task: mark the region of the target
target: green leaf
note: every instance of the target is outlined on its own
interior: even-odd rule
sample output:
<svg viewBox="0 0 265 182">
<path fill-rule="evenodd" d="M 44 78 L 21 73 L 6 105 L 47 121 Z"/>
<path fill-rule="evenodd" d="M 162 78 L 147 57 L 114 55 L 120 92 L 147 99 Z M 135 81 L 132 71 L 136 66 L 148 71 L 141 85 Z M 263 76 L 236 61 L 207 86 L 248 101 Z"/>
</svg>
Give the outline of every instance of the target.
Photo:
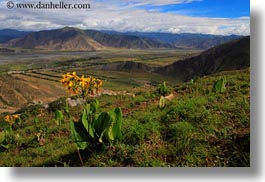
<svg viewBox="0 0 265 182">
<path fill-rule="evenodd" d="M 121 128 L 122 116 L 122 112 L 120 108 L 116 108 L 114 111 L 115 115 L 115 121 L 112 129 L 113 137 L 116 139 L 121 139 L 122 137 Z"/>
<path fill-rule="evenodd" d="M 5 133 L 4 132 L 0 132 L 0 144 L 4 142 L 5 140 Z"/>
<path fill-rule="evenodd" d="M 6 149 L 9 149 L 9 146 L 11 145 L 7 144 L 5 145 L 3 144 L 0 145 Z"/>
<path fill-rule="evenodd" d="M 91 110 L 92 114 L 96 114 L 98 112 L 99 108 L 99 102 L 100 101 L 96 100 L 95 101 L 91 103 Z"/>
<path fill-rule="evenodd" d="M 95 121 L 94 126 L 96 134 L 99 136 L 101 141 L 102 141 L 102 137 L 104 136 L 109 140 L 113 138 L 109 135 L 108 134 L 108 130 L 111 126 L 114 121 L 114 120 L 110 115 L 110 114 L 106 112 L 102 112 L 99 116 L 97 120 Z"/>
<path fill-rule="evenodd" d="M 102 143 L 103 143 L 103 138 L 105 131 L 106 133 L 106 128 L 104 131 L 102 131 L 101 135 L 100 133 L 99 142 Z"/>
<path fill-rule="evenodd" d="M 113 132 L 114 118 L 111 118 L 111 125 L 108 127 L 106 133 L 105 131 L 105 135 L 108 140 L 109 141 L 113 141 L 114 139 Z"/>
<path fill-rule="evenodd" d="M 87 115 L 89 115 L 89 114 L 91 111 L 90 107 L 91 109 L 91 105 L 90 104 L 86 104 L 86 107 L 85 107 Z"/>
<path fill-rule="evenodd" d="M 166 103 L 166 100 L 164 96 L 161 96 L 159 102 L 159 108 L 161 108 L 161 109 L 165 107 Z"/>
<path fill-rule="evenodd" d="M 78 122 L 76 122 L 70 121 L 70 123 L 71 135 L 73 140 L 76 144 L 78 149 L 84 150 L 84 149 L 88 147 L 88 143 L 89 137 L 82 123 Z"/>
<path fill-rule="evenodd" d="M 227 84 L 226 78 L 221 78 L 215 82 L 214 87 L 214 91 L 218 93 L 218 92 L 221 93 L 225 92 L 226 88 L 226 82 Z"/>
<path fill-rule="evenodd" d="M 69 105 L 67 101 L 66 102 L 64 110 L 67 114 L 68 113 L 70 112 L 69 107 Z"/>
<path fill-rule="evenodd" d="M 86 109 L 84 109 L 82 114 L 82 118 L 81 118 L 83 126 L 85 127 L 86 131 L 88 131 L 88 124 L 89 126 L 87 118 L 87 113 Z"/>
<path fill-rule="evenodd" d="M 34 118 L 34 122 L 35 124 L 39 123 L 39 119 L 38 118 Z"/>
<path fill-rule="evenodd" d="M 89 131 L 88 131 L 90 136 L 93 138 L 94 138 L 94 131 L 90 123 L 89 126 Z"/>
<path fill-rule="evenodd" d="M 11 126 L 10 126 L 6 128 L 5 133 L 6 131 L 6 136 L 13 136 L 14 135 L 13 130 Z"/>
<path fill-rule="evenodd" d="M 58 110 L 55 112 L 55 116 L 56 124 L 57 122 L 60 127 L 61 125 L 64 120 L 64 116 L 62 112 Z"/>
</svg>

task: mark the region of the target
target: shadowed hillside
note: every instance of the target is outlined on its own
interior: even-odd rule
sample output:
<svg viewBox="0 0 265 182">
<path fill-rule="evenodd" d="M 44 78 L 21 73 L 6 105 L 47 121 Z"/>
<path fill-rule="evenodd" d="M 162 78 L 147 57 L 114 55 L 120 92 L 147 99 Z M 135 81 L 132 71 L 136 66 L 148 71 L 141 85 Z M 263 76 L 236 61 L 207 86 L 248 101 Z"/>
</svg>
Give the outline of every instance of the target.
<svg viewBox="0 0 265 182">
<path fill-rule="evenodd" d="M 236 70 L 242 69 L 246 68 L 250 66 L 250 37 L 248 36 L 221 45 L 208 50 L 204 52 L 198 56 L 176 62 L 170 65 L 160 68 L 156 69 L 155 72 L 162 74 L 170 75 L 182 80 L 188 80 L 196 76 L 200 76 L 199 77 L 223 71 Z"/>
</svg>

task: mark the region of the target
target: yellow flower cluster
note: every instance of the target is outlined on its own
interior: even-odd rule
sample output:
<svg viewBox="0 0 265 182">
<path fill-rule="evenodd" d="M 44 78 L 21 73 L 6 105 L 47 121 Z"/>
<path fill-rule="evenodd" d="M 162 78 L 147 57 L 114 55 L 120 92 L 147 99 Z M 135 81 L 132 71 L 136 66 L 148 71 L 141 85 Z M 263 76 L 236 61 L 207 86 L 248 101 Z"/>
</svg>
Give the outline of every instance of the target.
<svg viewBox="0 0 265 182">
<path fill-rule="evenodd" d="M 6 115 L 4 119 L 8 124 L 12 126 L 15 122 L 18 118 L 19 120 L 19 115 L 18 114 L 15 114 L 11 115 Z"/>
<path fill-rule="evenodd" d="M 63 77 L 60 81 L 65 88 L 72 94 L 75 95 L 79 94 L 84 97 L 85 97 L 88 95 L 92 95 L 96 92 L 101 88 L 103 84 L 102 80 L 97 79 L 91 76 L 87 77 L 86 78 L 83 74 L 80 78 L 76 73 L 77 72 L 73 72 L 71 73 L 67 73 L 61 76 Z"/>
</svg>

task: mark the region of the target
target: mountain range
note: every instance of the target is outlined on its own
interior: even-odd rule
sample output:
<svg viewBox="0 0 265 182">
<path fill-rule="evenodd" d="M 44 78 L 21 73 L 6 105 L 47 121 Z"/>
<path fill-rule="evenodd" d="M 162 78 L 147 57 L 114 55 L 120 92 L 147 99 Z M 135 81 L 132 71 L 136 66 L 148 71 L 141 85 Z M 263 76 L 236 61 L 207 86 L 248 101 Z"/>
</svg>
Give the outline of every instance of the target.
<svg viewBox="0 0 265 182">
<path fill-rule="evenodd" d="M 12 47 L 17 47 L 29 49 L 39 48 L 40 49 L 56 50 L 79 51 L 91 51 L 95 50 L 118 49 L 173 49 L 178 48 L 207 49 L 226 42 L 232 40 L 240 38 L 240 36 L 234 35 L 227 36 L 199 34 L 189 34 L 185 33 L 179 34 L 166 33 L 128 32 L 120 33 L 122 32 L 108 31 L 82 30 L 77 28 L 65 27 L 65 28 L 53 30 L 46 30 L 35 32 L 29 32 L 6 29 L 4 30 L 0 30 L 0 43 Z"/>
<path fill-rule="evenodd" d="M 66 27 L 66 28 L 54 30 L 48 30 L 36 32 L 32 32 L 22 38 L 15 39 L 11 40 L 6 44 L 11 47 L 17 47 L 29 49 L 37 48 L 40 49 L 72 51 L 86 51 L 103 50 L 116 48 L 133 49 L 143 49 L 176 48 L 173 45 L 150 39 L 146 38 L 141 38 L 136 36 L 128 35 L 111 35 L 103 32 L 92 30 L 83 30 L 75 28 Z"/>
<path fill-rule="evenodd" d="M 170 33 L 148 32 L 126 32 L 124 33 L 112 31 L 104 31 L 107 33 L 115 35 L 119 34 L 122 35 L 131 35 L 144 38 L 147 38 L 160 41 L 166 43 L 168 43 L 177 47 L 180 48 L 184 47 L 185 48 L 189 48 L 208 49 L 218 45 L 222 44 L 231 40 L 240 38 L 242 36 L 236 35 L 231 35 L 227 36 L 219 35 L 199 34 L 185 33 L 176 34 Z"/>
</svg>

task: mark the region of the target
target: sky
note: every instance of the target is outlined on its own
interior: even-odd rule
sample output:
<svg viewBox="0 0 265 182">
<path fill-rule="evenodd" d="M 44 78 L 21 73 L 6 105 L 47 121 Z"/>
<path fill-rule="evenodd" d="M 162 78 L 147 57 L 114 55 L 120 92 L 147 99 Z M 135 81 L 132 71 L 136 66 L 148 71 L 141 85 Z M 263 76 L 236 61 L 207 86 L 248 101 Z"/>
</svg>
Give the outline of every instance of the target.
<svg viewBox="0 0 265 182">
<path fill-rule="evenodd" d="M 21 3 L 46 3 L 52 2 L 57 3 L 61 1 L 65 3 L 90 3 L 91 9 L 80 9 L 76 10 L 72 9 L 16 9 L 18 8 L 9 9 L 6 7 L 9 0 L 0 0 L 0 29 L 6 29 L 29 30 L 33 31 L 62 28 L 66 26 L 84 29 L 109 30 L 124 32 L 130 31 L 149 32 L 187 33 L 200 33 L 205 34 L 228 35 L 234 34 L 241 35 L 250 35 L 250 0 L 13 0 L 14 4 Z"/>
</svg>

